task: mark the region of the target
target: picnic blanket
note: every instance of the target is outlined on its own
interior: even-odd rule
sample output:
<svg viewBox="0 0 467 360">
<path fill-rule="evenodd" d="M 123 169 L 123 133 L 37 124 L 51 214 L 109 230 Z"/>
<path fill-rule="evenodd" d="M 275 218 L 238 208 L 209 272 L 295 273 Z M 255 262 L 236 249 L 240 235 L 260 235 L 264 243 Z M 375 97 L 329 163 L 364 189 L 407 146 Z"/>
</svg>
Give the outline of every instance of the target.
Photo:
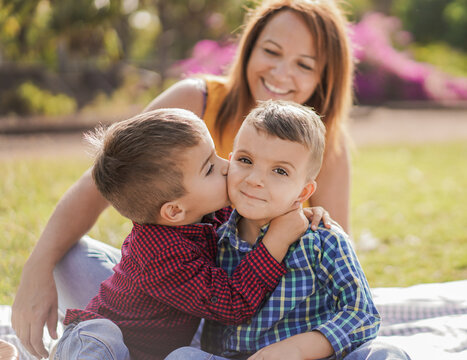
<svg viewBox="0 0 467 360">
<path fill-rule="evenodd" d="M 467 280 L 453 282 L 422 284 L 409 287 L 376 288 L 372 290 L 376 305 L 382 316 L 383 321 L 379 334 L 379 338 L 405 350 L 413 360 L 467 360 Z M 0 338 L 15 344 L 20 352 L 20 360 L 34 360 L 21 345 L 10 324 L 11 307 L 6 305 L 0 305 Z M 50 345 L 50 338 L 45 336 L 45 344 Z"/>
</svg>

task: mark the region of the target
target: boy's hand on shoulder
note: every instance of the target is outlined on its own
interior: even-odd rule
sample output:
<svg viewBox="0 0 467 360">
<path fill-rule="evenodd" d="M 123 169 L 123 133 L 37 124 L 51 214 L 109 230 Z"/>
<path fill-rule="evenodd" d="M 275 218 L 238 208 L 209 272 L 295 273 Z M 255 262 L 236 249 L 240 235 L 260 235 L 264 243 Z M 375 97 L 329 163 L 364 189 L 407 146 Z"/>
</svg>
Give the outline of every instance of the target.
<svg viewBox="0 0 467 360">
<path fill-rule="evenodd" d="M 315 206 L 315 207 L 304 208 L 303 210 L 305 214 L 305 215 L 308 219 L 310 221 L 312 230 L 317 230 L 319 224 L 321 220 L 322 220 L 326 228 L 330 229 L 331 227 L 331 222 L 332 220 L 329 214 L 323 207 L 319 206 Z"/>
<path fill-rule="evenodd" d="M 299 239 L 309 226 L 309 222 L 300 207 L 297 207 L 284 214 L 273 219 L 270 223 L 269 228 L 263 240 L 263 243 L 271 254 L 278 262 L 282 262 L 283 259 L 288 250 L 289 246 Z"/>
<path fill-rule="evenodd" d="M 293 209 L 286 213 L 273 219 L 270 224 L 268 231 L 268 233 L 272 232 L 274 236 L 280 238 L 281 242 L 285 243 L 289 246 L 292 244 L 304 234 L 307 229 L 309 225 L 309 220 L 305 215 L 302 208 L 298 206 L 298 208 Z"/>
</svg>

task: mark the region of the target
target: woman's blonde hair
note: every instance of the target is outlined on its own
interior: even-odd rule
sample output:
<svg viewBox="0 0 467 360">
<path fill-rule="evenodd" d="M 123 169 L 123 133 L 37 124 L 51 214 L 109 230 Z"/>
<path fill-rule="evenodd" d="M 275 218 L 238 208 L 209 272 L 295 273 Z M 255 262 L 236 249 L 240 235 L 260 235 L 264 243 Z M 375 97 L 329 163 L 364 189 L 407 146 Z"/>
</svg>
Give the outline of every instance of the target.
<svg viewBox="0 0 467 360">
<path fill-rule="evenodd" d="M 247 65 L 253 49 L 258 38 L 264 28 L 274 15 L 286 10 L 292 11 L 303 18 L 315 43 L 321 74 L 320 81 L 312 96 L 303 104 L 312 107 L 322 118 L 327 128 L 327 142 L 333 146 L 338 145 L 340 136 L 345 132 L 343 126 L 347 119 L 353 99 L 352 85 L 353 81 L 353 61 L 350 43 L 347 33 L 347 20 L 336 3 L 332 0 L 264 0 L 261 5 L 249 12 L 242 35 L 240 39 L 236 57 L 230 69 L 227 80 L 228 93 L 221 106 L 215 125 L 216 131 L 222 135 L 228 124 L 233 121 L 240 124 L 245 116 L 255 104 L 248 85 L 246 71 Z"/>
</svg>

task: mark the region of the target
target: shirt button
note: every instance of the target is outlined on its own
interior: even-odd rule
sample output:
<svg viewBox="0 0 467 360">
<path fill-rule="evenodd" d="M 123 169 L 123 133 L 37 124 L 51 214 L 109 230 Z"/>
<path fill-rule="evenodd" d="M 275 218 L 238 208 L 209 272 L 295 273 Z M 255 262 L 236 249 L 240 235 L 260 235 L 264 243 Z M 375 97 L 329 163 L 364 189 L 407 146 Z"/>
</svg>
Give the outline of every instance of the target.
<svg viewBox="0 0 467 360">
<path fill-rule="evenodd" d="M 214 297 L 211 297 L 210 301 L 212 302 L 210 303 L 216 304 L 218 302 L 218 298 L 216 296 L 212 296 Z"/>
</svg>

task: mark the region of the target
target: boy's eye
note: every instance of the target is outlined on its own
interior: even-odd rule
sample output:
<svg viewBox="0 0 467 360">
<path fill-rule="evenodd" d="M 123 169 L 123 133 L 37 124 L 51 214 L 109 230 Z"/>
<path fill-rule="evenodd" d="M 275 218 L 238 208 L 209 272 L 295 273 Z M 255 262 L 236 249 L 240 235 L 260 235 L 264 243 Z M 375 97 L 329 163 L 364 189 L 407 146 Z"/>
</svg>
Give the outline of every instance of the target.
<svg viewBox="0 0 467 360">
<path fill-rule="evenodd" d="M 284 176 L 288 176 L 288 175 L 287 171 L 281 168 L 277 168 L 273 170 L 275 171 L 274 172 L 278 173 L 280 175 Z"/>
<path fill-rule="evenodd" d="M 239 159 L 238 157 L 238 161 L 245 164 L 252 164 L 252 163 L 249 159 L 244 157 L 240 157 Z"/>
<path fill-rule="evenodd" d="M 211 174 L 214 168 L 214 164 L 210 164 L 209 168 L 206 174 L 206 176 Z"/>
</svg>

